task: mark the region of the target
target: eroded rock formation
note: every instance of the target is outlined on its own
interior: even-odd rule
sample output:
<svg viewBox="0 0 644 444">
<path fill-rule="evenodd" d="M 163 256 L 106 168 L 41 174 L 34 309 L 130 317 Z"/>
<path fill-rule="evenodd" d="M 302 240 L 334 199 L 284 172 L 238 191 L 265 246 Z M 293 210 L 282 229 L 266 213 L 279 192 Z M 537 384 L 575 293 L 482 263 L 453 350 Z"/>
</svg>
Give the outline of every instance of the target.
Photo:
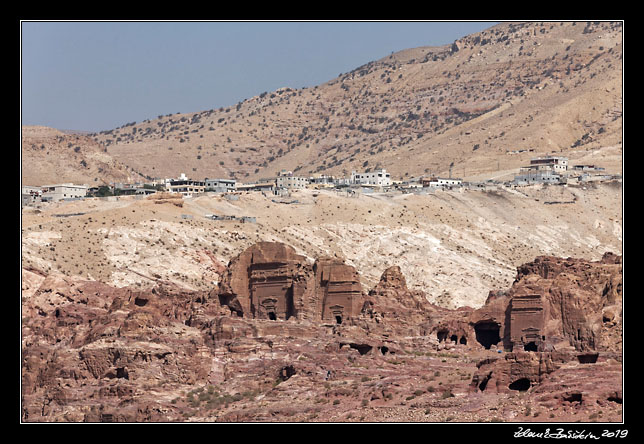
<svg viewBox="0 0 644 444">
<path fill-rule="evenodd" d="M 485 306 L 475 312 L 472 318 L 474 326 L 479 328 L 480 335 L 486 337 L 488 342 L 495 342 L 489 337 L 497 335 L 504 348 L 509 350 L 548 351 L 571 347 L 578 351 L 593 350 L 621 351 L 620 323 L 613 320 L 621 318 L 621 259 L 613 254 L 606 254 L 601 261 L 593 262 L 572 258 L 538 257 L 532 262 L 519 266 L 514 284 L 507 293 L 487 301 Z M 494 333 L 487 335 L 483 333 L 485 329 Z"/>
<path fill-rule="evenodd" d="M 312 274 L 312 269 L 305 257 L 297 254 L 293 248 L 280 243 L 270 242 L 260 242 L 250 247 L 231 261 L 218 289 L 218 297 L 222 305 L 227 306 L 236 316 L 261 319 L 286 320 L 292 317 L 306 317 L 306 312 L 310 310 L 310 304 L 306 303 L 308 287 Z"/>
<path fill-rule="evenodd" d="M 372 363 L 377 372 L 370 376 L 363 375 L 364 383 L 388 367 L 397 376 L 404 368 L 396 366 L 403 358 L 412 377 L 391 377 L 391 384 L 365 385 L 370 394 L 366 402 L 387 404 L 399 386 L 409 386 L 428 376 L 429 356 L 436 353 L 464 365 L 474 356 L 481 358 L 469 379 L 460 385 L 446 379 L 443 389 L 484 396 L 523 391 L 535 394 L 535 401 L 554 406 L 585 406 L 584 401 L 617 409 L 621 402 L 621 258 L 610 254 L 597 262 L 567 258 L 540 257 L 518 268 L 516 281 L 509 290 L 491 292 L 483 308 L 448 310 L 428 303 L 423 292 L 410 290 L 399 266 L 385 269 L 379 282 L 365 295 L 358 272 L 339 259 L 321 258 L 312 261 L 285 244 L 264 241 L 246 249 L 230 262 L 219 286 L 211 291 L 189 291 L 165 282 L 150 290 L 123 288 L 56 275 L 33 277 L 34 286 L 23 296 L 23 376 L 22 380 L 23 420 L 28 421 L 150 421 L 179 420 L 189 407 L 182 396 L 196 386 L 238 387 L 226 395 L 226 402 L 241 402 L 240 390 L 280 396 L 271 387 L 292 387 L 305 393 L 320 390 L 327 396 L 348 396 L 338 388 L 331 392 L 324 388 L 331 381 L 349 378 L 356 385 L 354 372 Z M 222 419 L 274 417 L 259 407 L 221 414 Z M 298 410 L 284 405 L 281 414 L 294 415 Z M 448 394 L 439 404 L 444 407 L 455 402 Z M 558 382 L 581 375 L 578 384 Z"/>
<path fill-rule="evenodd" d="M 232 260 L 218 290 L 218 297 L 221 303 L 238 316 L 258 319 L 281 320 L 295 319 L 317 321 L 331 321 L 339 324 L 355 316 L 360 311 L 362 292 L 359 275 L 353 267 L 340 260 L 329 258 L 318 258 L 312 266 L 305 257 L 297 254 L 293 248 L 277 242 L 261 242 L 250 247 Z"/>
</svg>

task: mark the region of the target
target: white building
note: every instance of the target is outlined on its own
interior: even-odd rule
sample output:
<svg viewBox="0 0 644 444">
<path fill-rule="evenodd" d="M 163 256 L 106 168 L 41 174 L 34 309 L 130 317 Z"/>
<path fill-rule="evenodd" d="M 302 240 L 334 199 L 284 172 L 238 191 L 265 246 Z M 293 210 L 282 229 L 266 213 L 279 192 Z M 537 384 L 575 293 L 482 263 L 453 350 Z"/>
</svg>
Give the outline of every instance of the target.
<svg viewBox="0 0 644 444">
<path fill-rule="evenodd" d="M 165 183 L 165 187 L 167 191 L 174 193 L 180 193 L 186 197 L 192 197 L 193 193 L 203 193 L 205 190 L 205 181 L 198 181 L 187 178 L 184 173 L 181 173 L 180 177 L 176 179 L 166 179 Z"/>
<path fill-rule="evenodd" d="M 552 156 L 546 156 L 535 158 L 530 160 L 530 166 L 522 167 L 521 170 L 526 171 L 548 171 L 548 170 L 559 173 L 567 171 L 568 164 L 568 160 L 566 157 Z"/>
<path fill-rule="evenodd" d="M 232 179 L 211 179 L 205 178 L 205 187 L 206 191 L 225 192 L 232 192 L 236 190 L 236 180 Z"/>
<path fill-rule="evenodd" d="M 421 183 L 423 187 L 443 187 L 460 186 L 462 183 L 462 179 L 458 178 L 445 178 L 434 177 L 430 178 L 422 178 Z"/>
<path fill-rule="evenodd" d="M 293 176 L 293 172 L 282 170 L 277 176 L 275 183 L 277 188 L 294 189 L 301 189 L 306 188 L 309 183 L 309 178 L 303 177 Z"/>
<path fill-rule="evenodd" d="M 22 205 L 30 205 L 41 201 L 42 191 L 41 187 L 29 186 L 22 186 Z"/>
<path fill-rule="evenodd" d="M 535 171 L 526 171 L 525 174 L 516 175 L 514 179 L 514 184 L 519 185 L 525 185 L 541 183 L 551 183 L 556 184 L 560 183 L 562 179 L 561 175 L 557 174 L 552 170 L 539 170 Z"/>
<path fill-rule="evenodd" d="M 371 172 L 358 173 L 352 170 L 350 184 L 364 185 L 391 186 L 391 181 L 390 174 L 384 169 Z"/>
<path fill-rule="evenodd" d="M 46 185 L 41 187 L 42 193 L 41 197 L 42 201 L 58 201 L 68 199 L 86 198 L 88 186 L 84 185 L 75 185 L 71 183 L 63 183 L 65 184 Z"/>
</svg>

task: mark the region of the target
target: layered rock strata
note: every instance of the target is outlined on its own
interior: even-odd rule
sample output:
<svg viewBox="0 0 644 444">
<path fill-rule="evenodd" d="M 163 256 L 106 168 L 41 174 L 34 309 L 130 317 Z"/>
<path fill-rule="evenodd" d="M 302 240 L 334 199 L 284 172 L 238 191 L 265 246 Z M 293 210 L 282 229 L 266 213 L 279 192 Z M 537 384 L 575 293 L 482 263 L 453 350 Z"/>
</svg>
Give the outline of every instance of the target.
<svg viewBox="0 0 644 444">
<path fill-rule="evenodd" d="M 428 357 L 438 353 L 465 369 L 471 362 L 472 372 L 462 385 L 446 379 L 443 389 L 462 393 L 463 398 L 432 400 L 443 408 L 472 400 L 475 409 L 477 396 L 502 396 L 515 391 L 528 392 L 536 404 L 581 408 L 598 405 L 615 410 L 621 405 L 621 328 L 622 274 L 621 257 L 608 254 L 599 262 L 568 258 L 540 257 L 518 268 L 515 282 L 509 290 L 491 292 L 484 307 L 449 310 L 428 303 L 423 292 L 410 290 L 399 266 L 385 269 L 379 283 L 367 293 L 361 291 L 360 276 L 352 266 L 334 258 L 307 259 L 285 244 L 262 242 L 248 248 L 230 262 L 219 286 L 211 291 L 188 291 L 166 283 L 145 291 L 127 287 L 116 288 L 94 281 L 84 281 L 57 275 L 31 276 L 27 269 L 22 272 L 35 285 L 22 295 L 22 418 L 26 421 L 152 421 L 181 420 L 189 407 L 181 397 L 197 386 L 229 387 L 227 402 L 241 402 L 232 396 L 244 390 L 264 393 L 252 403 L 284 391 L 289 400 L 297 396 L 293 391 L 333 393 L 324 388 L 333 381 L 352 381 L 372 393 L 367 401 L 386 407 L 399 386 L 414 387 L 415 382 L 445 370 L 447 365 Z M 270 420 L 276 416 L 257 408 L 216 413 L 221 420 L 238 418 Z M 390 383 L 381 382 L 377 391 L 368 381 L 386 375 Z M 291 401 L 282 414 L 296 415 Z"/>
</svg>

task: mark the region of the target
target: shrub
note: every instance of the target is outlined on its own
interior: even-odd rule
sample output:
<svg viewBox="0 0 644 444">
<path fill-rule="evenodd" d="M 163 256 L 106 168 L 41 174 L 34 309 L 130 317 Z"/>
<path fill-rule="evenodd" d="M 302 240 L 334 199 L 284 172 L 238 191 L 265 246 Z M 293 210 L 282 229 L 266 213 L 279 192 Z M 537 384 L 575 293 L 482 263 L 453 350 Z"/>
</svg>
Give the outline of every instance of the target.
<svg viewBox="0 0 644 444">
<path fill-rule="evenodd" d="M 448 389 L 442 393 L 441 397 L 442 399 L 446 399 L 452 397 L 454 397 L 454 394 L 450 391 L 452 390 Z"/>
</svg>

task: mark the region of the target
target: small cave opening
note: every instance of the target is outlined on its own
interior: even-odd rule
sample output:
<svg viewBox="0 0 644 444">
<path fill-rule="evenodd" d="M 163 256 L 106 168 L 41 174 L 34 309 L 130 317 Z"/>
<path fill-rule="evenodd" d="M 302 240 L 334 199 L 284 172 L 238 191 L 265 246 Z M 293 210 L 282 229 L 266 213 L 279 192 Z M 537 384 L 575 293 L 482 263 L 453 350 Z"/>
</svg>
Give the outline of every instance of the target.
<svg viewBox="0 0 644 444">
<path fill-rule="evenodd" d="M 533 342 L 528 342 L 528 343 L 524 345 L 524 351 L 535 352 L 539 351 L 538 350 L 538 348 L 536 342 L 532 341 Z"/>
<path fill-rule="evenodd" d="M 382 346 L 380 347 L 379 348 L 379 349 L 382 354 L 382 355 L 386 355 L 389 351 L 389 348 L 386 346 Z"/>
<path fill-rule="evenodd" d="M 136 297 L 134 301 L 135 305 L 141 307 L 145 306 L 148 302 L 148 299 L 137 297 Z"/>
<path fill-rule="evenodd" d="M 509 385 L 509 389 L 511 390 L 522 391 L 527 391 L 531 386 L 531 381 L 527 378 L 521 378 L 516 380 Z"/>
<path fill-rule="evenodd" d="M 372 346 L 367 344 L 360 344 L 353 343 L 349 344 L 351 348 L 358 350 L 360 354 L 360 355 L 364 355 L 368 353 L 372 350 Z"/>
<path fill-rule="evenodd" d="M 599 353 L 585 353 L 577 355 L 578 362 L 582 364 L 592 364 L 596 363 L 599 355 Z"/>
<path fill-rule="evenodd" d="M 500 334 L 500 325 L 495 322 L 487 321 L 477 323 L 474 327 L 476 336 L 476 340 L 486 349 L 490 349 L 492 345 L 496 345 L 501 341 Z"/>
<path fill-rule="evenodd" d="M 286 367 L 281 368 L 278 377 L 283 381 L 285 381 L 292 377 L 292 376 L 296 374 L 295 368 L 291 365 L 284 366 Z"/>
<path fill-rule="evenodd" d="M 442 342 L 446 341 L 447 338 L 449 333 L 447 330 L 440 330 L 437 332 L 437 336 L 439 343 Z"/>
<path fill-rule="evenodd" d="M 467 345 L 467 338 L 464 336 L 462 336 L 459 341 L 459 343 L 463 345 Z"/>
<path fill-rule="evenodd" d="M 118 367 L 120 368 L 116 368 L 116 377 L 119 378 L 129 379 L 129 374 L 126 368 L 124 367 Z"/>
<path fill-rule="evenodd" d="M 342 316 L 338 315 L 335 316 L 336 324 L 342 324 Z"/>
<path fill-rule="evenodd" d="M 491 378 L 491 374 L 487 374 L 478 385 L 478 389 L 481 391 L 483 391 L 486 389 L 487 385 Z"/>
<path fill-rule="evenodd" d="M 455 343 L 459 342 L 458 341 L 458 336 L 456 335 L 452 335 L 450 338 L 451 341 Z"/>
<path fill-rule="evenodd" d="M 268 316 L 269 320 L 273 320 L 271 321 L 277 320 L 277 318 L 275 312 L 271 311 L 269 313 L 268 311 Z"/>
<path fill-rule="evenodd" d="M 567 402 L 581 404 L 583 399 L 582 393 L 580 392 L 573 392 L 566 395 L 564 395 L 563 400 Z"/>
<path fill-rule="evenodd" d="M 618 404 L 622 404 L 622 398 L 621 396 L 617 394 L 613 394 L 607 398 L 608 401 L 613 402 Z"/>
</svg>

